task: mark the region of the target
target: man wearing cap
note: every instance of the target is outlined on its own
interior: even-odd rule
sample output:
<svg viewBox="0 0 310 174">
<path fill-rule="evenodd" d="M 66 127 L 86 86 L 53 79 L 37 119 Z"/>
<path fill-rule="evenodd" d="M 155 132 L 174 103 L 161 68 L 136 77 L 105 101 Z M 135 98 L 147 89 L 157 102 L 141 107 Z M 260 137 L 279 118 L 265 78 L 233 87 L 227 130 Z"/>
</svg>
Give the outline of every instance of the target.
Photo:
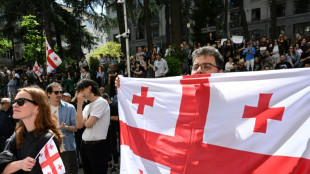
<svg viewBox="0 0 310 174">
<path fill-rule="evenodd" d="M 13 134 L 16 124 L 17 120 L 13 119 L 12 114 L 13 116 L 13 112 L 11 104 L 11 100 L 8 98 L 2 98 L 1 102 L 0 119 L 0 152 L 2 152 L 5 146 L 5 143 L 8 138 Z"/>
<path fill-rule="evenodd" d="M 51 112 L 56 119 L 57 121 L 57 126 L 61 131 L 63 135 L 63 148 L 62 146 L 63 152 L 60 153 L 60 154 L 65 166 L 66 172 L 67 173 L 74 174 L 78 174 L 78 169 L 76 151 L 76 145 L 74 132 L 76 132 L 77 131 L 75 119 L 76 114 L 76 110 L 74 106 L 72 104 L 62 101 L 62 95 L 63 93 L 61 85 L 59 83 L 53 82 L 47 86 L 46 90 L 50 100 L 51 110 Z"/>
<path fill-rule="evenodd" d="M 62 98 L 62 100 L 68 103 L 71 103 L 71 96 L 68 92 L 64 92 L 66 93 L 63 93 Z"/>
</svg>

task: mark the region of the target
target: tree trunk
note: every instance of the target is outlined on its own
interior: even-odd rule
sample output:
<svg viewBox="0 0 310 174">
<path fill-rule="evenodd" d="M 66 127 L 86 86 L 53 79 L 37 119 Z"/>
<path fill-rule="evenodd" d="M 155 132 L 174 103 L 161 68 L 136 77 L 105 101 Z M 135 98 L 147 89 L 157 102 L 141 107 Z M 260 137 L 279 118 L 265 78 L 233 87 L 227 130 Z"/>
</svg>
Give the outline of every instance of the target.
<svg viewBox="0 0 310 174">
<path fill-rule="evenodd" d="M 277 22 L 276 6 L 276 0 L 272 0 L 270 6 L 271 4 L 270 10 L 271 8 L 271 39 L 273 42 L 276 38 Z"/>
<path fill-rule="evenodd" d="M 243 24 L 244 35 L 246 39 L 250 39 L 249 36 L 248 26 L 246 18 L 246 16 L 243 4 L 243 0 L 240 0 L 239 3 L 239 12 L 241 16 L 242 26 Z"/>
<path fill-rule="evenodd" d="M 63 53 L 63 52 L 61 40 L 61 35 L 58 29 L 56 28 L 55 27 L 56 37 L 56 41 L 58 48 L 59 52 L 58 50 L 58 54 L 62 60 L 63 56 L 64 58 Z"/>
<path fill-rule="evenodd" d="M 123 4 L 117 3 L 117 1 L 115 1 L 117 13 L 117 17 L 119 29 L 119 33 L 121 34 L 125 32 L 125 26 L 124 17 Z M 126 55 L 126 47 L 125 38 L 121 37 L 121 51 L 125 53 Z"/>
<path fill-rule="evenodd" d="M 190 28 L 188 28 L 187 24 L 190 23 L 189 14 L 190 16 L 190 7 L 189 9 L 191 2 L 191 0 L 185 0 L 184 4 L 185 6 L 184 12 L 185 18 L 186 32 L 185 31 L 186 35 L 186 38 L 188 45 L 190 41 Z"/>
<path fill-rule="evenodd" d="M 149 50 L 152 50 L 153 45 L 152 30 L 150 20 L 151 22 L 151 16 L 149 4 L 149 0 L 144 0 L 144 21 L 146 29 L 147 43 L 147 47 L 148 45 Z"/>
<path fill-rule="evenodd" d="M 224 34 L 226 38 L 230 37 L 228 35 L 228 0 L 225 0 L 224 10 L 225 8 L 224 17 Z"/>
<path fill-rule="evenodd" d="M 181 18 L 182 20 L 181 11 L 181 1 L 179 0 L 170 0 L 171 18 L 171 24 L 172 38 L 172 42 L 178 45 L 181 43 L 182 43 L 182 27 Z"/>
<path fill-rule="evenodd" d="M 46 38 L 49 44 L 54 51 L 54 46 L 52 40 L 51 21 L 52 23 L 51 18 L 52 20 L 51 15 L 51 2 L 48 0 L 43 0 L 42 3 L 43 17 L 44 27 Z"/>
<path fill-rule="evenodd" d="M 169 3 L 166 3 L 165 6 L 165 11 L 166 27 L 166 35 L 167 45 L 168 43 L 167 47 L 170 43 L 171 45 L 171 39 L 170 24 L 170 16 L 169 11 L 170 13 Z"/>
</svg>

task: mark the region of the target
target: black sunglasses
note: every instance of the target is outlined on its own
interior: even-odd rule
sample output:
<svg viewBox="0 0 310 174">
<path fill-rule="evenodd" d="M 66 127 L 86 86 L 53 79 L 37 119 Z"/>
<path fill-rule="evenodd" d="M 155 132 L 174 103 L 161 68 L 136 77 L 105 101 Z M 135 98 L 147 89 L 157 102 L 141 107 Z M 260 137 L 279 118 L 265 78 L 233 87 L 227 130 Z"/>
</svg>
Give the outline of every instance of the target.
<svg viewBox="0 0 310 174">
<path fill-rule="evenodd" d="M 51 91 L 54 92 L 55 95 L 58 95 L 60 93 L 61 94 L 65 93 L 62 91 Z"/>
<path fill-rule="evenodd" d="M 34 101 L 26 98 L 18 98 L 20 99 L 15 99 L 13 102 L 13 104 L 16 103 L 20 106 L 22 106 L 26 103 L 24 102 L 27 101 L 35 105 L 36 105 L 38 104 Z"/>
</svg>

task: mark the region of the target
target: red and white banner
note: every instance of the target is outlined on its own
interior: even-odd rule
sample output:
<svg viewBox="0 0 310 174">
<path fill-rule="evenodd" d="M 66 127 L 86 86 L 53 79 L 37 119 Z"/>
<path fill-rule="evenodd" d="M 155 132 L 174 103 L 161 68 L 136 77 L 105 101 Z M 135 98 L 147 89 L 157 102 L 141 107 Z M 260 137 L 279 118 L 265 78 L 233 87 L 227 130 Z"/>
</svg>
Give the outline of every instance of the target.
<svg viewBox="0 0 310 174">
<path fill-rule="evenodd" d="M 310 135 L 310 68 L 299 69 L 233 73 L 223 73 L 208 75 L 175 77 L 155 79 L 121 78 L 118 93 L 119 109 L 121 132 L 121 174 L 134 174 L 138 173 L 149 174 L 160 173 L 183 174 L 201 173 L 206 174 L 225 174 L 229 173 L 238 174 L 261 173 L 283 174 L 290 173 L 306 174 L 310 173 L 310 147 L 309 143 Z"/>
<path fill-rule="evenodd" d="M 49 73 L 58 67 L 62 62 L 62 61 L 58 55 L 53 51 L 48 42 L 46 38 L 46 58 L 47 66 L 46 64 L 47 72 Z"/>
<path fill-rule="evenodd" d="M 61 174 L 65 173 L 65 169 L 64 165 L 57 148 L 53 138 L 51 138 L 41 150 L 39 154 L 39 162 L 42 169 L 43 174 Z"/>
<path fill-rule="evenodd" d="M 36 61 L 33 68 L 33 72 L 35 72 L 39 77 L 42 73 L 42 70 L 38 65 L 37 61 Z"/>
</svg>

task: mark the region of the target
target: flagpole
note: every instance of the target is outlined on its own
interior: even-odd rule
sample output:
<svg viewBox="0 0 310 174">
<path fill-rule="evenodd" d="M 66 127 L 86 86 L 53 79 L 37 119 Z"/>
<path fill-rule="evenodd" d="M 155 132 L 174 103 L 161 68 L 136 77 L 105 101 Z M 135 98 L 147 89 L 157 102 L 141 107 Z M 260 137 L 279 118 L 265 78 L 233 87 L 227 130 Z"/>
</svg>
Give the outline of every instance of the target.
<svg viewBox="0 0 310 174">
<path fill-rule="evenodd" d="M 45 145 L 44 145 L 36 156 L 35 159 L 36 160 L 38 156 L 39 156 L 41 151 L 44 147 L 46 144 L 45 142 Z M 48 143 L 54 136 L 54 135 L 47 141 Z"/>
</svg>

